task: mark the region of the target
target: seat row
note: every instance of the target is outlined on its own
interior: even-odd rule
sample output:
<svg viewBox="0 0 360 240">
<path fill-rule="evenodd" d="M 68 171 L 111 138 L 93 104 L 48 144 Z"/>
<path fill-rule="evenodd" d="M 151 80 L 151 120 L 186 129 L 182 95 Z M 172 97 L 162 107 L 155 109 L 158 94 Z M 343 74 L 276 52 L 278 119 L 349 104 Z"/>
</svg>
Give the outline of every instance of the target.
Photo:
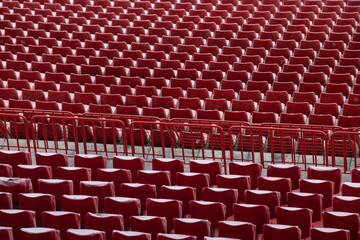
<svg viewBox="0 0 360 240">
<path fill-rule="evenodd" d="M 150 216 L 145 218 L 135 217 L 132 218 L 133 226 L 131 231 L 122 231 L 120 215 L 110 214 L 94 214 L 88 213 L 86 226 L 92 226 L 91 229 L 68 228 L 62 231 L 55 228 L 47 227 L 33 227 L 31 222 L 27 222 L 23 219 L 25 227 L 14 230 L 10 227 L 1 227 L 0 234 L 4 240 L 16 239 L 20 236 L 21 239 L 28 240 L 38 239 L 57 240 L 63 239 L 70 240 L 77 240 L 81 239 L 88 240 L 117 240 L 121 239 L 130 240 L 138 240 L 142 239 L 149 240 L 153 239 L 164 240 L 174 240 L 178 239 L 195 240 L 215 240 L 220 238 L 230 240 L 243 239 L 250 240 L 255 238 L 255 225 L 246 222 L 236 221 L 219 221 L 219 237 L 211 237 L 209 222 L 205 220 L 190 218 L 178 218 L 174 219 L 175 228 L 174 233 L 169 234 L 160 229 L 163 225 L 163 218 Z M 306 229 L 297 226 L 278 224 L 264 224 L 263 229 L 263 233 L 264 239 L 274 240 L 277 239 L 290 239 L 299 240 L 303 238 L 303 234 L 302 230 L 306 230 L 308 235 L 314 240 L 328 239 L 330 237 L 347 240 L 354 239 L 358 237 L 353 231 L 353 229 L 349 230 L 345 227 L 346 217 L 338 215 L 347 213 L 328 212 L 323 215 L 326 216 L 326 227 Z M 21 216 L 26 217 L 33 212 L 30 211 L 14 213 L 19 216 L 12 216 L 10 220 L 18 220 Z M 45 225 L 53 225 L 50 217 L 52 212 L 44 212 L 44 215 L 49 215 L 49 222 Z M 295 213 L 288 216 L 281 217 L 287 220 Z M 6 210 L 4 210 L 1 215 L 6 215 Z M 156 229 L 150 229 L 150 227 L 156 227 Z M 290 212 L 293 208 L 288 208 Z M 333 228 L 334 225 L 339 228 Z M 138 229 L 143 231 L 135 231 Z M 71 225 L 69 223 L 64 224 Z"/>
</svg>

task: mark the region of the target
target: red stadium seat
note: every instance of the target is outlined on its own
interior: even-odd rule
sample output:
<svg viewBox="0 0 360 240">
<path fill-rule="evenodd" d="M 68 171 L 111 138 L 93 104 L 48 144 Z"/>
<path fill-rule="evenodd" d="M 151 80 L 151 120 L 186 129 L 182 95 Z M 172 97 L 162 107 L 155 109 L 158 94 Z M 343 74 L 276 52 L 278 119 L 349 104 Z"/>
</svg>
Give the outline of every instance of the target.
<svg viewBox="0 0 360 240">
<path fill-rule="evenodd" d="M 104 231 L 93 230 L 89 229 L 68 229 L 66 233 L 66 239 L 69 240 L 78 240 L 84 238 L 85 238 L 93 240 L 102 240 L 106 239 L 106 236 Z"/>
<path fill-rule="evenodd" d="M 265 224 L 263 228 L 264 239 L 273 240 L 282 240 L 289 239 L 300 240 L 301 238 L 301 231 L 299 227 L 295 226 L 288 225 L 274 224 Z"/>
<path fill-rule="evenodd" d="M 23 228 L 31 228 L 36 227 L 35 213 L 34 211 L 24 210 L 0 210 L 0 222 L 1 226 L 7 227 L 11 227 L 13 229 L 13 233 L 14 239 L 20 239 L 20 229 Z"/>
<path fill-rule="evenodd" d="M 87 213 L 85 220 L 86 228 L 88 229 L 92 229 L 100 231 L 104 231 L 106 235 L 106 239 L 111 240 L 112 238 L 112 234 L 113 230 L 120 230 L 120 231 L 124 230 L 124 225 L 122 216 L 118 214 L 95 213 Z"/>
<path fill-rule="evenodd" d="M 203 240 L 205 236 L 210 236 L 211 232 L 211 223 L 207 220 L 202 219 L 186 218 L 178 218 L 174 219 L 174 232 L 177 234 L 184 234 L 189 235 L 196 236 L 198 240 Z"/>
<path fill-rule="evenodd" d="M 149 198 L 156 198 L 157 194 L 155 185 L 148 184 L 134 183 L 123 183 L 121 186 L 121 195 L 124 197 L 136 198 L 140 199 L 141 203 L 141 209 L 146 209 L 146 199 Z"/>
<path fill-rule="evenodd" d="M 21 239 L 28 240 L 37 239 L 41 240 L 43 239 L 56 240 L 60 240 L 60 231 L 52 228 L 46 228 L 40 227 L 42 228 L 21 228 L 20 233 Z"/>
<path fill-rule="evenodd" d="M 246 191 L 245 192 L 245 204 L 260 204 L 264 205 L 268 207 L 270 211 L 270 217 L 271 219 L 275 218 L 275 208 L 280 205 L 280 193 L 275 191 L 259 190 L 248 190 Z"/>
<path fill-rule="evenodd" d="M 311 239 L 316 240 L 327 239 L 331 240 L 335 239 L 339 239 L 350 240 L 350 232 L 347 230 L 335 228 L 322 228 L 318 227 L 316 228 L 312 228 L 311 231 Z"/>
<path fill-rule="evenodd" d="M 323 215 L 323 223 L 324 227 L 331 228 L 336 228 L 348 230 L 350 233 L 350 239 L 355 239 L 358 237 L 359 225 L 359 215 L 357 214 L 345 212 L 324 212 Z"/>
<path fill-rule="evenodd" d="M 166 233 L 167 231 L 167 222 L 165 217 L 151 216 L 131 216 L 130 219 L 130 227 L 131 231 L 138 231 L 148 233 L 150 233 L 154 239 L 155 239 L 158 233 Z"/>
<path fill-rule="evenodd" d="M 321 180 L 307 179 L 301 179 L 300 182 L 300 192 L 322 194 L 323 196 L 323 209 L 327 208 L 332 206 L 332 200 L 334 189 L 334 183 L 330 181 Z"/>
</svg>

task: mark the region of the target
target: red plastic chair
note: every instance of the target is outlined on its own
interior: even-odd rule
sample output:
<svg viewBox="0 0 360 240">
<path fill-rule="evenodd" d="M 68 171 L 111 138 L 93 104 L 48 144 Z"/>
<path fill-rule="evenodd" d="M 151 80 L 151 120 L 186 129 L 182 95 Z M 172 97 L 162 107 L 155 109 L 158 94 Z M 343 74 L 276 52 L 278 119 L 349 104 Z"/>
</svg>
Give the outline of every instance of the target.
<svg viewBox="0 0 360 240">
<path fill-rule="evenodd" d="M 146 208 L 146 199 L 149 198 L 156 198 L 157 194 L 156 187 L 157 186 L 149 184 L 133 183 L 123 183 L 121 186 L 121 195 L 124 197 L 136 198 L 140 199 L 141 203 L 141 209 L 145 210 Z"/>
<path fill-rule="evenodd" d="M 354 213 L 340 212 L 324 212 L 323 215 L 323 223 L 324 227 L 331 228 L 337 228 L 347 230 L 349 230 L 350 234 L 350 239 L 357 239 L 358 235 L 359 227 L 359 215 Z"/>
<path fill-rule="evenodd" d="M 165 217 L 167 222 L 167 229 L 173 229 L 173 219 L 182 217 L 182 202 L 178 200 L 166 199 L 156 199 L 148 198 L 147 201 L 147 215 L 152 216 L 156 216 Z"/>
<path fill-rule="evenodd" d="M 42 228 L 21 228 L 20 233 L 20 238 L 26 240 L 31 240 L 35 239 L 44 240 L 60 240 L 60 231 L 52 228 L 46 228 L 40 227 Z"/>
<path fill-rule="evenodd" d="M 347 230 L 335 228 L 322 228 L 318 227 L 316 228 L 312 228 L 311 231 L 311 239 L 316 240 L 328 239 L 331 240 L 339 239 L 350 240 L 350 232 Z"/>
<path fill-rule="evenodd" d="M 13 229 L 13 233 L 14 239 L 20 239 L 20 229 L 23 228 L 29 228 L 36 227 L 35 213 L 34 211 L 24 210 L 0 210 L 0 222 L 1 226 L 7 227 L 11 227 Z"/>
<path fill-rule="evenodd" d="M 284 240 L 289 239 L 300 240 L 301 238 L 301 230 L 296 226 L 285 225 L 277 224 L 265 224 L 263 228 L 264 239 L 269 240 Z"/>
<path fill-rule="evenodd" d="M 87 229 L 68 229 L 66 233 L 66 239 L 69 240 L 79 240 L 86 237 L 87 239 L 96 240 L 104 240 L 106 239 L 106 235 L 104 231 L 93 230 Z"/>
<path fill-rule="evenodd" d="M 254 224 L 256 227 L 256 234 L 261 234 L 263 231 L 263 225 L 266 224 L 270 223 L 270 211 L 268 207 L 264 205 L 244 204 L 234 204 L 234 219 L 235 221 L 248 222 Z M 219 232 L 221 228 L 221 221 L 219 224 Z"/>
<path fill-rule="evenodd" d="M 18 171 L 19 177 L 24 178 L 30 178 L 32 182 L 33 188 L 35 192 L 38 192 L 38 179 L 51 179 L 52 177 L 52 172 L 50 167 L 48 166 L 34 165 L 18 165 Z"/>
<path fill-rule="evenodd" d="M 253 189 L 257 188 L 257 178 L 262 175 L 261 174 L 262 170 L 262 166 L 261 165 L 256 163 L 236 162 L 237 163 L 233 162 L 229 163 L 229 173 L 232 174 L 245 175 L 249 175 L 251 178 L 251 189 Z"/>
<path fill-rule="evenodd" d="M 245 191 L 245 204 L 260 204 L 268 206 L 270 210 L 270 217 L 271 219 L 275 218 L 275 208 L 280 205 L 280 193 L 275 191 L 257 190 L 249 190 Z"/>
<path fill-rule="evenodd" d="M 174 220 L 174 230 L 175 234 L 183 234 L 195 236 L 199 240 L 203 240 L 205 236 L 210 236 L 211 232 L 211 223 L 207 220 L 202 219 L 186 218 L 177 218 L 175 219 Z"/>
<path fill-rule="evenodd" d="M 334 183 L 330 181 L 321 180 L 307 179 L 301 179 L 300 182 L 300 192 L 322 194 L 323 196 L 323 209 L 327 208 L 331 206 L 332 206 L 332 200 L 334 189 Z"/>
<path fill-rule="evenodd" d="M 341 170 L 340 168 L 326 167 L 309 167 L 308 170 L 308 177 L 309 179 L 313 179 L 328 180 L 334 182 L 335 186 L 334 191 L 335 194 L 340 192 L 341 181 L 342 177 Z"/>
<path fill-rule="evenodd" d="M 321 219 L 322 207 L 322 201 L 323 197 L 319 194 L 305 193 L 303 193 L 292 192 L 287 194 L 288 204 L 289 207 L 307 208 L 312 210 L 312 221 L 315 222 L 319 221 Z"/>
<path fill-rule="evenodd" d="M 148 233 L 150 233 L 153 239 L 154 238 L 155 239 L 158 233 L 167 233 L 167 222 L 165 217 L 151 216 L 131 216 L 130 219 L 130 227 L 131 231 L 138 231 Z"/>
</svg>

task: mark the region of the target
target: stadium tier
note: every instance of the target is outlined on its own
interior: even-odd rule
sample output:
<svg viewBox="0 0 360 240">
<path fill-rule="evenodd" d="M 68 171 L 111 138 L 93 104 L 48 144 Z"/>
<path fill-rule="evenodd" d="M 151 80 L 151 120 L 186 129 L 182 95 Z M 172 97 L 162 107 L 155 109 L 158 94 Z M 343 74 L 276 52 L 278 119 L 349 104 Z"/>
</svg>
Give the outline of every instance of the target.
<svg viewBox="0 0 360 240">
<path fill-rule="evenodd" d="M 183 160 L 164 158 L 154 158 L 146 169 L 145 159 L 140 157 L 118 156 L 108 159 L 100 155 L 84 154 L 76 154 L 71 162 L 69 156 L 57 153 L 36 153 L 34 160 L 29 153 L 20 151 L 0 151 L 0 235 L 2 240 L 36 240 L 40 239 L 53 240 L 106 240 L 129 239 L 133 240 L 170 239 L 208 240 L 215 239 L 243 239 L 247 240 L 262 239 L 284 239 L 288 240 L 313 239 L 358 239 L 360 216 L 360 172 L 356 169 L 351 170 L 351 182 L 342 181 L 342 169 L 332 167 L 308 167 L 306 178 L 302 178 L 300 166 L 284 164 L 269 164 L 265 172 L 259 163 L 232 162 L 229 166 L 230 174 L 224 174 L 221 161 L 190 160 L 188 171 Z"/>
<path fill-rule="evenodd" d="M 356 0 L 17 0 L 1 0 L 0 5 L 0 240 L 280 240 L 360 240 L 360 173 L 357 169 L 360 141 L 360 2 Z"/>
</svg>

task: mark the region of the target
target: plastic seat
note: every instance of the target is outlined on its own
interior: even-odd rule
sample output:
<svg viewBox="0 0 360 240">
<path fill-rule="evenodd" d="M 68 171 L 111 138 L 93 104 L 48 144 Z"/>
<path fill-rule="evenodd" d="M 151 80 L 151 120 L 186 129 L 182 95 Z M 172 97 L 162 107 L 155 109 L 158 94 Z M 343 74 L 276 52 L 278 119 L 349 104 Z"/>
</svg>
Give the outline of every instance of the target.
<svg viewBox="0 0 360 240">
<path fill-rule="evenodd" d="M 156 190 L 156 186 L 154 185 L 137 183 L 139 184 L 131 183 L 123 183 L 121 186 L 121 190 L 122 194 L 121 195 L 125 197 L 136 198 L 140 199 L 141 203 L 141 209 L 146 209 L 146 199 L 149 198 L 156 198 L 157 195 Z"/>
<path fill-rule="evenodd" d="M 80 213 L 81 219 L 82 222 L 86 221 L 85 220 L 86 213 L 90 212 L 95 213 L 99 212 L 98 211 L 98 198 L 94 196 L 76 195 L 63 195 L 62 200 L 63 210 L 73 212 Z"/>
<path fill-rule="evenodd" d="M 341 170 L 340 168 L 326 167 L 314 167 L 310 166 L 312 167 L 308 167 L 308 178 L 310 179 L 314 179 L 327 180 L 331 181 L 335 184 L 334 193 L 339 193 L 340 189 L 341 181 L 342 177 Z"/>
<path fill-rule="evenodd" d="M 178 218 L 182 216 L 182 202 L 178 200 L 164 199 L 154 199 L 150 198 L 148 199 L 147 200 L 147 215 L 154 216 L 158 216 L 165 217 L 167 221 L 167 229 L 173 229 L 173 220 L 174 218 Z"/>
<path fill-rule="evenodd" d="M 210 236 L 210 222 L 207 220 L 191 218 L 177 218 L 175 219 L 174 220 L 174 225 L 175 233 L 178 234 L 184 234 L 193 236 L 197 236 L 195 237 L 200 240 L 204 239 L 204 237 L 209 236 Z"/>
<path fill-rule="evenodd" d="M 38 192 L 38 179 L 51 179 L 52 177 L 52 173 L 51 168 L 47 166 L 35 165 L 18 165 L 17 168 L 19 177 L 24 178 L 30 178 L 32 182 L 33 187 L 35 192 Z"/>
<path fill-rule="evenodd" d="M 350 238 L 350 234 L 348 230 L 341 229 L 335 228 L 323 228 L 317 227 L 311 229 L 311 239 L 317 240 L 326 239 L 344 239 L 349 240 Z"/>
<path fill-rule="evenodd" d="M 323 223 L 324 227 L 331 228 L 338 228 L 348 230 L 350 233 L 350 239 L 355 239 L 358 237 L 359 223 L 359 218 L 358 214 L 343 212 L 324 212 L 323 215 Z"/>
<path fill-rule="evenodd" d="M 257 190 L 248 190 L 246 191 L 245 192 L 245 204 L 262 204 L 268 206 L 270 210 L 270 219 L 275 218 L 275 208 L 280 205 L 280 193 L 275 191 Z"/>
<path fill-rule="evenodd" d="M 343 98 L 341 98 L 341 93 L 344 97 L 348 97 L 348 96 L 350 93 L 350 87 L 345 83 L 328 83 L 325 88 L 326 94 L 324 92 L 323 96 L 324 94 L 323 98 L 325 98 L 325 96 L 329 98 L 331 98 L 332 95 L 334 99 L 339 105 L 343 106 Z M 320 103 L 321 101 L 321 95 L 320 97 Z M 327 95 L 329 96 L 326 96 Z"/>
<path fill-rule="evenodd" d="M 285 109 L 280 101 L 271 101 L 267 99 L 267 101 L 259 101 L 259 112 L 271 112 L 279 114 Z"/>
<path fill-rule="evenodd" d="M 312 224 L 312 212 L 311 210 L 306 208 L 284 207 L 277 207 L 276 211 L 277 221 L 278 224 L 286 224 L 299 227 L 301 231 L 301 238 L 306 238 L 310 236 L 310 231 Z"/>
<path fill-rule="evenodd" d="M 83 195 L 94 196 L 98 197 L 99 209 L 103 209 L 104 207 L 104 198 L 107 197 L 114 197 L 115 195 L 115 188 L 113 182 L 95 181 L 81 181 L 80 184 L 80 194 Z"/>
<path fill-rule="evenodd" d="M 340 113 L 340 111 L 339 106 L 335 103 L 315 103 L 314 113 L 317 114 L 329 114 L 335 117 L 338 117 Z"/>
<path fill-rule="evenodd" d="M 58 177 L 61 179 L 71 180 L 73 182 L 74 192 L 75 194 L 79 194 L 80 190 L 80 181 L 90 181 L 91 179 L 91 169 L 87 168 L 77 167 L 59 167 L 58 170 Z"/>
<path fill-rule="evenodd" d="M 130 226 L 129 219 L 130 216 L 136 216 L 140 215 L 140 200 L 135 198 L 117 197 L 106 197 L 104 203 L 104 212 L 106 213 L 117 214 L 121 214 L 123 217 L 123 223 L 125 227 L 129 227 Z"/>
<path fill-rule="evenodd" d="M 170 199 L 174 199 L 178 200 L 182 202 L 182 211 L 184 215 L 189 214 L 189 203 L 191 200 L 195 200 L 196 197 L 195 192 L 195 188 L 183 186 L 162 186 L 161 193 L 162 197 L 165 198 Z"/>
<path fill-rule="evenodd" d="M 269 82 L 265 81 L 248 81 L 247 86 L 247 90 L 257 90 L 261 92 L 262 93 L 266 93 L 269 89 L 270 91 L 270 86 Z M 241 94 L 240 92 L 240 96 L 241 98 Z"/>
<path fill-rule="evenodd" d="M 13 177 L 13 169 L 11 165 L 7 164 L 0 164 L 0 176 L 3 177 Z"/>
<path fill-rule="evenodd" d="M 118 214 L 94 213 L 87 213 L 86 217 L 85 218 L 85 223 L 87 228 L 105 232 L 106 236 L 106 239 L 112 240 L 112 234 L 113 230 L 120 230 L 120 231 L 124 230 L 124 225 L 122 216 Z"/>
<path fill-rule="evenodd" d="M 237 202 L 238 194 L 237 190 L 228 188 L 208 188 L 208 187 L 203 189 L 203 197 L 204 201 L 207 201 L 220 202 L 224 204 L 226 208 L 226 217 L 230 217 L 233 213 L 232 209 L 232 205 Z"/>
<path fill-rule="evenodd" d="M 102 156 L 98 155 L 86 154 L 76 154 L 74 157 L 74 166 L 77 167 L 83 167 L 90 168 L 91 170 L 91 176 L 92 180 L 97 180 L 97 169 L 102 168 L 106 168 L 106 158 Z"/>
<path fill-rule="evenodd" d="M 283 164 L 269 164 L 267 171 L 267 176 L 270 177 L 290 178 L 291 179 L 292 187 L 294 190 L 299 188 L 299 181 L 301 178 L 301 170 L 299 166 Z"/>
<path fill-rule="evenodd" d="M 13 235 L 14 239 L 20 239 L 20 229 L 23 228 L 31 228 L 36 227 L 35 213 L 34 211 L 24 210 L 0 210 L 0 222 L 1 226 L 7 227 L 11 227 L 13 231 Z"/>
<path fill-rule="evenodd" d="M 39 188 L 39 192 L 53 195 L 55 198 L 56 206 L 62 207 L 62 195 L 66 194 L 70 195 L 74 194 L 73 185 L 72 181 L 71 180 L 53 179 L 39 179 L 38 182 Z"/>
<path fill-rule="evenodd" d="M 330 207 L 332 204 L 332 198 L 334 190 L 334 183 L 333 183 L 329 181 L 322 180 L 306 179 L 301 179 L 300 182 L 300 192 L 312 193 L 321 194 L 323 195 L 323 209 Z"/>
<path fill-rule="evenodd" d="M 272 72 L 268 71 L 264 72 L 260 72 L 260 66 L 259 68 L 259 72 L 255 71 L 252 73 L 252 81 L 262 81 L 267 82 L 271 84 L 274 82 L 275 78 L 274 74 Z M 259 66 L 261 65 L 260 63 Z"/>
<path fill-rule="evenodd" d="M 276 90 L 278 91 L 267 91 L 266 94 L 266 100 L 269 102 L 275 102 L 279 101 L 282 103 L 280 104 L 285 104 L 290 100 L 289 93 L 290 92 L 284 91 Z M 278 109 L 281 109 L 283 112 L 283 107 L 282 107 Z M 274 85 L 273 88 L 274 90 Z M 290 91 L 292 91 L 291 89 Z M 261 102 L 263 102 L 262 100 Z"/>
<path fill-rule="evenodd" d="M 340 115 L 338 121 L 338 126 L 345 127 L 345 128 L 349 128 L 358 127 L 359 124 L 358 123 L 359 117 L 357 116 L 344 116 Z"/>
<path fill-rule="evenodd" d="M 236 162 L 231 162 L 229 165 L 229 172 L 230 174 L 243 175 L 249 175 L 251 178 L 251 189 L 253 189 L 257 188 L 257 179 L 260 175 L 261 177 L 262 166 L 259 164 L 254 163 Z"/>
<path fill-rule="evenodd" d="M 210 177 L 208 174 L 204 173 L 177 173 L 177 184 L 180 186 L 187 186 L 192 187 L 196 189 L 196 199 L 200 200 L 201 198 L 202 200 L 202 189 L 205 187 L 209 187 L 210 185 Z"/>
<path fill-rule="evenodd" d="M 287 178 L 271 177 L 258 177 L 258 189 L 261 190 L 265 190 L 276 191 L 280 193 L 281 195 L 280 204 L 282 205 L 286 204 L 287 199 L 286 198 L 286 194 L 291 191 L 291 180 Z"/>
<path fill-rule="evenodd" d="M 166 218 L 162 217 L 152 216 L 132 216 L 131 215 L 130 220 L 131 231 L 138 231 L 142 232 L 149 233 L 155 238 L 158 232 L 159 233 L 165 233 L 167 232 L 166 228 L 167 224 Z"/>
<path fill-rule="evenodd" d="M 253 223 L 256 227 L 256 234 L 261 234 L 263 229 L 262 228 L 263 225 L 270 222 L 270 212 L 268 207 L 264 205 L 242 204 L 235 204 L 234 207 L 234 217 L 235 221 L 239 221 Z M 219 232 L 222 229 L 221 222 L 219 222 Z"/>
<path fill-rule="evenodd" d="M 36 214 L 36 220 L 38 221 L 42 221 L 42 212 L 45 211 L 55 211 L 56 205 L 54 196 L 50 194 L 38 193 L 21 193 L 20 195 L 19 193 L 19 198 L 20 208 L 26 210 L 31 210 L 35 212 Z"/>
<path fill-rule="evenodd" d="M 66 233 L 66 239 L 71 240 L 77 240 L 83 238 L 84 238 L 95 240 L 101 240 L 105 239 L 105 235 L 106 236 L 104 231 L 93 230 L 87 229 L 68 229 Z"/>
<path fill-rule="evenodd" d="M 150 240 L 151 238 L 151 234 L 142 232 L 132 231 L 122 231 L 114 230 L 112 235 L 112 239 L 115 240 L 123 239 L 130 240 L 140 239 L 143 240 Z"/>
<path fill-rule="evenodd" d="M 11 227 L 1 227 L 0 230 L 0 237 L 5 240 L 9 240 L 13 239 L 13 231 Z"/>
<path fill-rule="evenodd" d="M 301 231 L 299 227 L 295 226 L 288 225 L 274 224 L 265 224 L 263 228 L 264 239 L 272 240 L 275 239 L 282 240 L 289 239 L 300 240 L 301 238 Z"/>
<path fill-rule="evenodd" d="M 58 230 L 50 228 L 46 228 L 40 227 L 42 228 L 21 228 L 20 233 L 21 239 L 27 240 L 36 239 L 43 239 L 60 240 L 60 233 Z"/>
</svg>

